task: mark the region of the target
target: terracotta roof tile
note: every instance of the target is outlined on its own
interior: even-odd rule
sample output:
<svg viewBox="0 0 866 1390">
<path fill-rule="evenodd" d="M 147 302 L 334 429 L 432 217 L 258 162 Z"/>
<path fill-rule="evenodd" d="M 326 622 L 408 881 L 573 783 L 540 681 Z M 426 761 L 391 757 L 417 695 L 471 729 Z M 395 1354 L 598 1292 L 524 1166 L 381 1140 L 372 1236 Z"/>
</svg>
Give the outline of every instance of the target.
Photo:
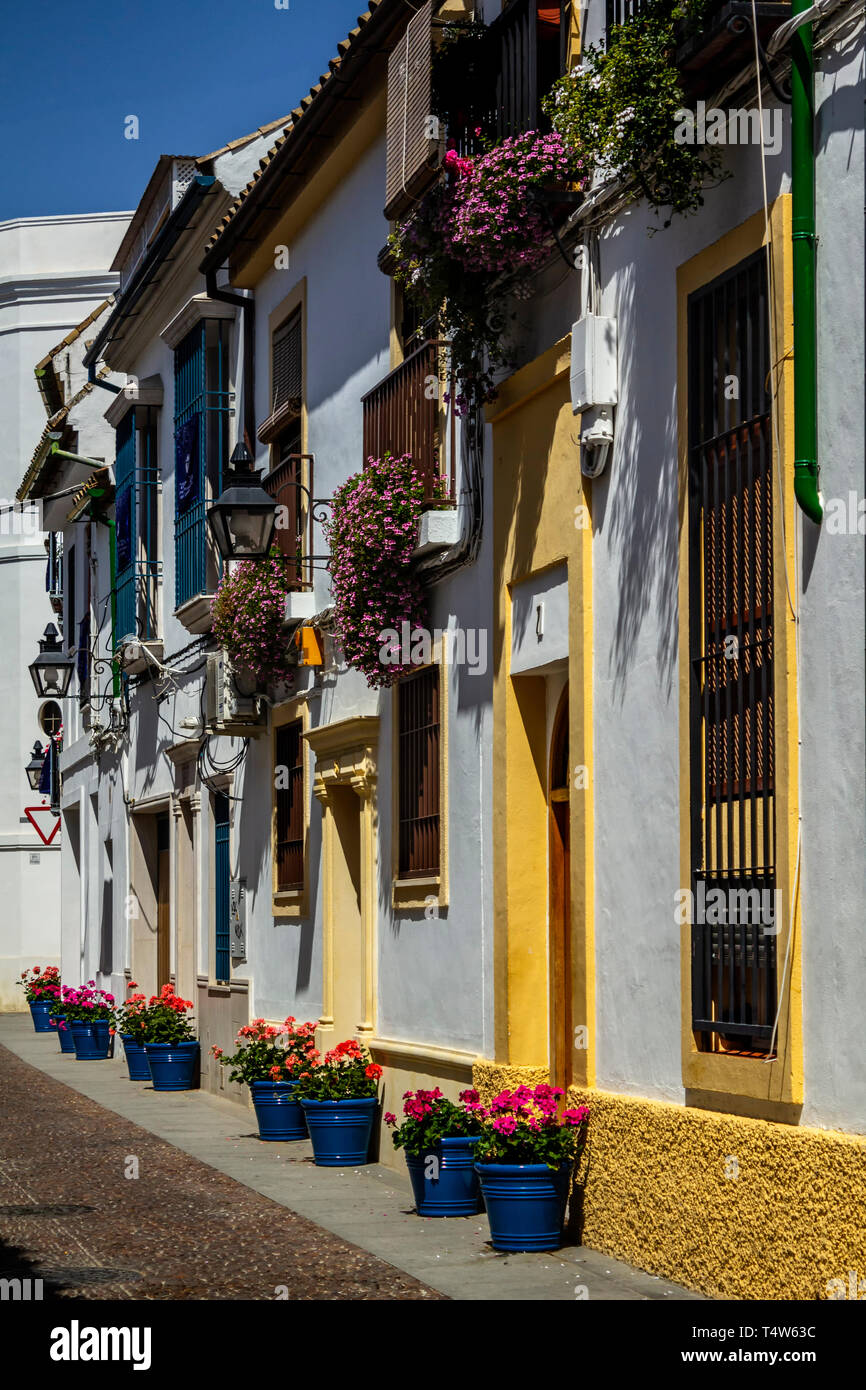
<svg viewBox="0 0 866 1390">
<path fill-rule="evenodd" d="M 49 434 L 57 431 L 58 427 L 66 420 L 71 410 L 90 394 L 95 388 L 95 384 L 88 381 L 59 409 L 50 416 L 32 456 L 31 463 L 16 494 L 16 500 L 26 500 L 39 479 L 47 457 L 48 448 L 51 442 Z M 96 374 L 100 379 L 110 375 L 110 368 L 104 367 Z"/>
</svg>

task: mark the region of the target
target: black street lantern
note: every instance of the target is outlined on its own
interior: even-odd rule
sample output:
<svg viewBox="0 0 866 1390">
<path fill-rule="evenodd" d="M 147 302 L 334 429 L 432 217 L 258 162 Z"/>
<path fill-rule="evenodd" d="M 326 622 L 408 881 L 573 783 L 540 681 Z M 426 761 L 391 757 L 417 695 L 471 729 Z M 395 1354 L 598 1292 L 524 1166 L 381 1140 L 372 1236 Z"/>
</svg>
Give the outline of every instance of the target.
<svg viewBox="0 0 866 1390">
<path fill-rule="evenodd" d="M 53 624 L 49 623 L 44 632 L 43 638 L 39 640 L 39 656 L 28 666 L 39 699 L 50 697 L 64 697 L 68 691 L 74 668 L 73 659 L 64 654 L 57 629 Z"/>
<path fill-rule="evenodd" d="M 208 510 L 207 519 L 222 559 L 257 560 L 266 559 L 270 552 L 276 526 L 276 505 L 273 498 L 259 485 L 259 471 L 252 467 L 253 461 L 245 445 L 239 442 L 232 454 L 224 491 Z"/>
<path fill-rule="evenodd" d="M 40 742 L 36 740 L 33 747 L 32 757 L 26 765 L 25 769 L 30 787 L 35 791 L 39 789 L 45 754 Z"/>
</svg>

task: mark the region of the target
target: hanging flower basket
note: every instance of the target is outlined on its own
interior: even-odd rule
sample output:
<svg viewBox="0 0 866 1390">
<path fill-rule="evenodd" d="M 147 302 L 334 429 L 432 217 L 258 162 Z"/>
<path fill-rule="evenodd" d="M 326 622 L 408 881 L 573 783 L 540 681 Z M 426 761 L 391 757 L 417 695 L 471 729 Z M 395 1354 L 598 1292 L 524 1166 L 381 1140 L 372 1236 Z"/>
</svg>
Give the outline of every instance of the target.
<svg viewBox="0 0 866 1390">
<path fill-rule="evenodd" d="M 330 566 L 336 622 L 341 635 L 344 657 L 348 664 L 363 672 L 370 687 L 388 686 L 409 668 L 392 662 L 384 648 L 388 632 L 400 633 L 405 622 L 412 628 L 426 625 L 426 606 L 422 585 L 412 571 L 412 554 L 416 544 L 424 484 L 409 455 L 397 457 L 387 454 L 381 459 L 370 459 L 365 469 L 347 480 L 334 494 L 331 520 L 324 525 L 331 554 Z"/>
<path fill-rule="evenodd" d="M 264 692 L 268 686 L 282 684 L 291 687 L 294 680 L 289 643 L 283 630 L 286 596 L 296 585 L 296 566 L 274 548 L 268 560 L 235 562 L 223 575 L 212 604 L 212 632 L 227 653 L 236 677 L 244 687 L 242 693 Z"/>
</svg>

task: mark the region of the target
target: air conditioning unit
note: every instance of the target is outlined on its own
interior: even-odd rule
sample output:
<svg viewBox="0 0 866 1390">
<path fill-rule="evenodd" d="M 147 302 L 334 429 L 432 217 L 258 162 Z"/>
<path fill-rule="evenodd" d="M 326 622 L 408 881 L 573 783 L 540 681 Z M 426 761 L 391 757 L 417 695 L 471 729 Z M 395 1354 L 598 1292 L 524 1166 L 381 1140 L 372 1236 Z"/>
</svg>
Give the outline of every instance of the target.
<svg viewBox="0 0 866 1390">
<path fill-rule="evenodd" d="M 230 661 L 225 651 L 208 654 L 205 687 L 205 718 L 208 728 L 213 732 L 244 736 L 256 736 L 263 731 L 263 721 L 259 701 L 252 695 L 245 695 L 240 692 Z"/>
</svg>

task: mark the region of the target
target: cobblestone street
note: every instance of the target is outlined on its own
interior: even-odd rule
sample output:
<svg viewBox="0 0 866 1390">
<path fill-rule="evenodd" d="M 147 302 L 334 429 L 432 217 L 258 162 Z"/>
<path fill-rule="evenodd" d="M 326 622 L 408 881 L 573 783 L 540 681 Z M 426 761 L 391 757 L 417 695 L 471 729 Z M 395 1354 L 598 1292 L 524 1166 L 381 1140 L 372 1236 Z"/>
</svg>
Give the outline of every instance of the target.
<svg viewBox="0 0 866 1390">
<path fill-rule="evenodd" d="M 0 1261 L 4 1273 L 23 1258 L 58 1294 L 81 1299 L 274 1299 L 283 1285 L 294 1300 L 339 1299 L 367 1300 L 437 1298 L 441 1295 L 211 1168 L 28 1066 L 5 1048 L 0 1048 Z M 124 1177 L 131 1157 L 138 1162 L 138 1179 Z"/>
<path fill-rule="evenodd" d="M 486 1216 L 435 1221 L 416 1216 L 406 1173 L 374 1163 L 346 1170 L 315 1167 L 309 1142 L 261 1143 L 251 1110 L 201 1091 L 159 1094 L 151 1086 L 129 1081 L 121 1058 L 85 1064 L 59 1052 L 55 1038 L 34 1033 L 29 1016 L 7 1014 L 0 1019 L 0 1276 L 41 1277 L 59 1297 L 88 1299 L 417 1300 L 439 1299 L 565 1301 L 682 1301 L 701 1296 L 590 1249 L 568 1245 L 555 1254 L 502 1255 L 491 1249 Z M 138 1178 L 125 1177 L 136 1159 Z"/>
</svg>

